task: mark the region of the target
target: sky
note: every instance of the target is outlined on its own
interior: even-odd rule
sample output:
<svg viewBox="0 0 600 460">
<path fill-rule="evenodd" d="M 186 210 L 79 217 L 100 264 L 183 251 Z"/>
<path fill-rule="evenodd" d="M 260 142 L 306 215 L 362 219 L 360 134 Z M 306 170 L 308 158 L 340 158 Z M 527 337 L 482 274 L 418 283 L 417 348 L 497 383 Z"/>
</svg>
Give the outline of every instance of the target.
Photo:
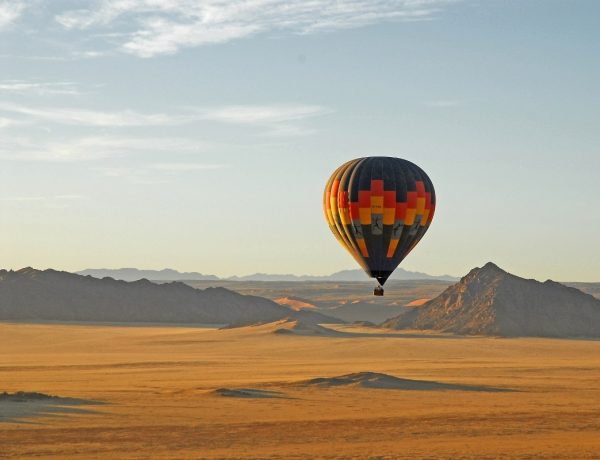
<svg viewBox="0 0 600 460">
<path fill-rule="evenodd" d="M 459 276 L 491 260 L 514 274 L 542 280 L 600 281 L 600 2 L 591 0 L 316 0 L 291 2 L 271 0 L 0 0 L 0 267 L 16 269 L 27 266 L 68 270 L 106 267 L 171 268 L 226 276 L 253 273 L 327 274 L 356 266 L 330 233 L 321 209 L 323 188 L 330 174 L 344 161 L 368 155 L 398 156 L 414 162 L 426 171 L 434 183 L 438 200 L 435 218 L 426 236 L 402 264 L 403 269 Z"/>
</svg>

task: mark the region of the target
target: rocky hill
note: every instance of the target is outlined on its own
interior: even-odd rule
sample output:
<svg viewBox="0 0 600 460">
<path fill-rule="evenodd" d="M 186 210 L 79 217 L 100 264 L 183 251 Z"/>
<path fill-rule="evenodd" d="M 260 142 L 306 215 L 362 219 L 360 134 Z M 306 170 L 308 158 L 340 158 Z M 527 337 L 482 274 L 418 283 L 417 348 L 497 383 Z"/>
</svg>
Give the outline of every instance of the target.
<svg viewBox="0 0 600 460">
<path fill-rule="evenodd" d="M 383 323 L 382 326 L 395 329 L 410 329 L 433 330 L 463 334 L 473 334 L 507 336 L 589 337 L 600 337 L 600 300 L 571 287 L 549 280 L 543 283 L 535 280 L 524 279 L 506 272 L 492 263 L 488 263 L 483 267 L 474 269 L 457 283 L 449 287 L 439 296 L 424 304 Z"/>
<path fill-rule="evenodd" d="M 156 284 L 146 280 L 131 282 L 120 281 L 109 278 L 98 279 L 93 277 L 52 270 L 40 270 L 26 268 L 16 271 L 0 270 L 0 321 L 66 321 L 89 322 L 143 322 L 164 323 L 247 324 L 273 321 L 285 318 L 294 318 L 309 323 L 338 323 L 342 321 L 316 312 L 308 311 L 295 311 L 264 298 L 239 294 L 223 288 L 196 289 L 179 282 Z"/>
</svg>

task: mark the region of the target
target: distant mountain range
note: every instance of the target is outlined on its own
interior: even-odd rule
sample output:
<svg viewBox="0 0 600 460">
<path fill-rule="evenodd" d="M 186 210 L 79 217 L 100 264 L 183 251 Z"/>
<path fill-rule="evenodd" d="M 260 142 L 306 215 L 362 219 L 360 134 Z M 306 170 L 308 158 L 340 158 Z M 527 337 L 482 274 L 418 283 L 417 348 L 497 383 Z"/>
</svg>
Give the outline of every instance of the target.
<svg viewBox="0 0 600 460">
<path fill-rule="evenodd" d="M 16 271 L 0 270 L 0 320 L 33 322 L 42 321 L 170 323 L 194 323 L 239 325 L 269 322 L 288 318 L 310 324 L 327 323 L 339 323 L 344 321 L 313 311 L 296 311 L 261 297 L 242 295 L 223 288 L 195 289 L 183 283 L 177 282 L 158 284 L 145 280 L 129 282 L 109 278 L 99 279 L 93 277 L 52 270 L 39 271 L 30 267 Z"/>
<path fill-rule="evenodd" d="M 383 323 L 382 326 L 395 329 L 410 329 L 431 330 L 464 334 L 507 336 L 589 337 L 600 337 L 600 300 L 571 287 L 549 280 L 543 283 L 535 280 L 525 279 L 508 273 L 492 263 L 488 263 L 483 267 L 474 269 L 456 284 L 449 287 L 442 294 L 421 306 L 412 309 Z"/>
<path fill-rule="evenodd" d="M 277 282 L 312 281 L 327 281 L 346 282 L 368 281 L 371 279 L 361 270 L 343 270 L 330 275 L 321 276 L 282 274 L 283 275 L 259 273 L 243 276 L 234 276 L 226 278 L 221 278 L 196 272 L 180 272 L 171 269 L 155 270 L 142 270 L 134 268 L 123 268 L 119 269 L 86 269 L 76 274 L 98 278 L 110 277 L 118 280 L 133 281 L 144 279 L 159 281 L 198 281 L 209 280 L 250 281 Z M 447 275 L 435 276 L 424 273 L 405 270 L 401 268 L 397 268 L 389 280 L 432 280 L 457 281 L 458 278 Z"/>
<path fill-rule="evenodd" d="M 219 280 L 218 276 L 210 275 L 206 275 L 196 272 L 180 272 L 172 269 L 154 270 L 142 270 L 135 268 L 122 268 L 118 269 L 88 269 L 76 272 L 77 275 L 90 276 L 101 279 L 106 277 L 110 277 L 117 280 L 130 281 L 135 281 L 143 279 L 165 281 L 174 281 L 187 280 L 191 281 L 208 280 Z"/>
</svg>

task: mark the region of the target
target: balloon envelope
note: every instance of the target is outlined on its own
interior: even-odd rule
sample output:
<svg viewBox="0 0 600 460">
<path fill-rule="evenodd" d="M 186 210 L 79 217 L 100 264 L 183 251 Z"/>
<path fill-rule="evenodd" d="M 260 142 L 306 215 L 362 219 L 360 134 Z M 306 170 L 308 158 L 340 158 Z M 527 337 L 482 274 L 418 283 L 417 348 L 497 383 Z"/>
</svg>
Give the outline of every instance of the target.
<svg viewBox="0 0 600 460">
<path fill-rule="evenodd" d="M 324 208 L 325 216 L 332 232 L 370 277 L 376 278 L 382 286 L 394 270 L 416 245 L 427 231 L 433 218 L 435 207 L 435 192 L 432 182 L 424 171 L 414 164 L 404 159 L 389 157 L 365 157 L 346 162 L 333 173 L 327 183 L 324 194 Z"/>
</svg>

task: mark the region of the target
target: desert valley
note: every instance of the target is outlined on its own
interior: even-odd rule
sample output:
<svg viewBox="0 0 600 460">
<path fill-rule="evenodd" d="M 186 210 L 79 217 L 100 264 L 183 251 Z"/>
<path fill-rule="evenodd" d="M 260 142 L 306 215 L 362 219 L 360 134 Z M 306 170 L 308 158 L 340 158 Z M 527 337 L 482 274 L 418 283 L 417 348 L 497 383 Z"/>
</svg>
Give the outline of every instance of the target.
<svg viewBox="0 0 600 460">
<path fill-rule="evenodd" d="M 455 282 L 447 280 L 392 280 L 384 298 L 373 300 L 367 283 L 336 281 L 254 281 L 248 280 L 126 281 L 31 269 L 0 273 L 0 458 L 179 458 L 336 457 L 441 458 L 498 457 L 597 458 L 600 450 L 600 299 L 571 287 L 518 278 L 489 263 Z"/>
</svg>

